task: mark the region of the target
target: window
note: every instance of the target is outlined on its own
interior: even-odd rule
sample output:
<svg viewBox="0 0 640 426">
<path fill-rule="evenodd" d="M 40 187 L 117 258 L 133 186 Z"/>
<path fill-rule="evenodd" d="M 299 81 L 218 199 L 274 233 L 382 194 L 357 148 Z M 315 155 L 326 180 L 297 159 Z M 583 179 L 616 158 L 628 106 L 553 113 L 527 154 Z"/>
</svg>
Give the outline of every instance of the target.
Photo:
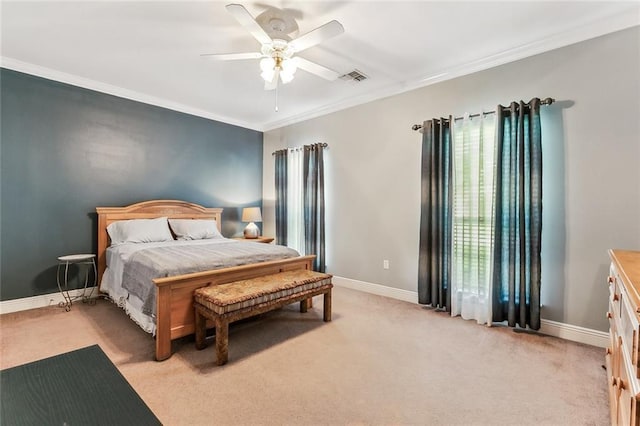
<svg viewBox="0 0 640 426">
<path fill-rule="evenodd" d="M 472 118 L 467 115 L 461 120 L 455 121 L 453 129 L 453 189 L 452 270 L 452 315 L 460 315 L 466 319 L 476 319 L 480 323 L 486 323 L 490 314 L 490 281 L 492 246 L 492 211 L 494 192 L 495 117 L 482 115 Z"/>
<path fill-rule="evenodd" d="M 277 244 L 283 244 L 295 249 L 301 254 L 314 254 L 313 269 L 322 273 L 326 270 L 325 261 L 324 184 L 324 149 L 327 145 L 322 142 L 297 148 L 275 151 L 276 221 L 276 230 Z"/>
<path fill-rule="evenodd" d="M 305 252 L 304 205 L 303 170 L 304 153 L 302 148 L 294 148 L 289 150 L 287 158 L 288 181 L 287 182 L 287 246 L 296 250 L 303 256 Z"/>
</svg>

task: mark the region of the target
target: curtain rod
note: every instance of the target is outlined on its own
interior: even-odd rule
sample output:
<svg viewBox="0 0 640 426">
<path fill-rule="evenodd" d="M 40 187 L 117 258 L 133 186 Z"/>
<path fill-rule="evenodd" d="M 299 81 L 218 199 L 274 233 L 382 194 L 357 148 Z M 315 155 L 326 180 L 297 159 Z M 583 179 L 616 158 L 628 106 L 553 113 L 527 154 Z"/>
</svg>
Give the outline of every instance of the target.
<svg viewBox="0 0 640 426">
<path fill-rule="evenodd" d="M 540 101 L 541 106 L 542 105 L 550 105 L 555 102 L 555 99 L 551 98 L 547 98 L 545 99 Z M 496 112 L 494 111 L 488 111 L 483 113 L 473 114 L 469 115 L 470 118 L 478 117 L 481 115 L 486 115 L 493 114 Z M 415 124 L 412 126 L 412 130 L 416 131 L 421 130 L 423 126 L 419 124 Z M 465 117 L 454 117 L 455 121 L 463 119 Z M 503 107 L 503 111 L 507 111 L 511 109 L 508 107 Z M 528 103 L 525 104 L 528 105 Z"/>
<path fill-rule="evenodd" d="M 304 145 L 302 146 L 295 147 L 289 148 L 283 148 L 289 150 L 294 150 L 304 148 L 304 146 L 312 146 L 310 145 Z M 319 145 L 324 148 L 327 148 L 329 144 L 325 143 L 318 143 L 316 144 L 311 144 L 314 145 Z M 275 152 L 272 152 L 272 155 L 275 155 L 277 151 L 273 151 Z"/>
</svg>

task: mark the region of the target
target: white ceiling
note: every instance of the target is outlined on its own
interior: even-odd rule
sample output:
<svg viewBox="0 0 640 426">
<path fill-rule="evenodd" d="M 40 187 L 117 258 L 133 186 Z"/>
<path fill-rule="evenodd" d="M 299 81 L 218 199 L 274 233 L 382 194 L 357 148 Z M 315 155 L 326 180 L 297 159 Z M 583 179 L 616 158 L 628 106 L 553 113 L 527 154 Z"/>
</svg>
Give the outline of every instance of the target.
<svg viewBox="0 0 640 426">
<path fill-rule="evenodd" d="M 358 69 L 370 78 L 363 82 L 337 80 L 330 82 L 299 69 L 290 85 L 280 86 L 278 97 L 279 111 L 275 113 L 275 92 L 264 90 L 257 60 L 219 62 L 202 59 L 200 53 L 256 52 L 260 45 L 225 9 L 226 2 L 217 1 L 135 2 L 118 1 L 86 2 L 31 1 L 1 2 L 1 66 L 253 129 L 264 131 L 344 108 L 473 72 L 576 42 L 640 24 L 640 2 L 546 1 L 490 2 L 358 1 L 288 1 L 266 0 L 270 6 L 296 10 L 301 35 L 333 19 L 340 21 L 346 30 L 343 34 L 302 52 L 301 56 L 342 73 Z M 255 17 L 266 8 L 265 3 L 242 2 L 249 12 Z"/>
</svg>

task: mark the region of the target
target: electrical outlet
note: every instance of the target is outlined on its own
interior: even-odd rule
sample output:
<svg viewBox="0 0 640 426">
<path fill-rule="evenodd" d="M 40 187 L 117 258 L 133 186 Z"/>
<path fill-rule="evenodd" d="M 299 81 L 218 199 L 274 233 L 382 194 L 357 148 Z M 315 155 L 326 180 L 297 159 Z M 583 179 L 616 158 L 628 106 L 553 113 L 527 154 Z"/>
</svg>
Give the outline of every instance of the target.
<svg viewBox="0 0 640 426">
<path fill-rule="evenodd" d="M 389 268 L 389 260 L 385 260 L 387 259 L 383 260 L 383 269 L 388 270 Z"/>
</svg>

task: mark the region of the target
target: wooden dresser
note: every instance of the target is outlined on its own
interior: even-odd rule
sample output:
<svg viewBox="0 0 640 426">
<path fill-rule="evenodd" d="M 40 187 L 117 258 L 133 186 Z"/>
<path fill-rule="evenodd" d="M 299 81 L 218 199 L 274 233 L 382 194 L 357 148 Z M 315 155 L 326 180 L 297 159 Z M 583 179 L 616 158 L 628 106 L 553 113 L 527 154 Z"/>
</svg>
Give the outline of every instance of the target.
<svg viewBox="0 0 640 426">
<path fill-rule="evenodd" d="M 608 279 L 609 287 L 609 309 L 607 313 L 610 327 L 610 342 L 605 355 L 606 364 L 611 416 L 612 425 L 640 425 L 640 347 L 639 343 L 640 333 L 640 251 L 610 250 L 611 265 Z"/>
</svg>

